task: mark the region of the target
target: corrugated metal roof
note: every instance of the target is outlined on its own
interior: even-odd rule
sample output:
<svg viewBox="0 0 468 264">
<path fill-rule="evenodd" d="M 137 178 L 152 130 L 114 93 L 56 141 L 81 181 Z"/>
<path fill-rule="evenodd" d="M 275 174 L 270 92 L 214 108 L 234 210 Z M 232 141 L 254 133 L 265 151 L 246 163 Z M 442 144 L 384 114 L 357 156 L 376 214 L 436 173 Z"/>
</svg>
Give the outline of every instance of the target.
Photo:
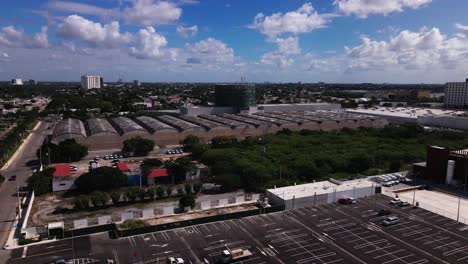
<svg viewBox="0 0 468 264">
<path fill-rule="evenodd" d="M 261 126 L 265 126 L 269 127 L 272 126 L 272 123 L 263 121 L 246 118 L 242 116 L 238 115 L 230 114 L 222 114 L 221 117 L 230 119 L 244 123 L 246 123 L 257 127 Z"/>
<path fill-rule="evenodd" d="M 179 118 L 201 126 L 206 128 L 209 129 L 217 128 L 222 127 L 227 127 L 226 125 L 219 123 L 214 122 L 209 120 L 187 115 L 181 115 L 183 116 L 179 116 Z"/>
<path fill-rule="evenodd" d="M 213 115 L 199 115 L 198 117 L 205 119 L 206 119 L 219 123 L 226 125 L 232 128 L 241 127 L 251 127 L 252 125 L 229 119 Z"/>
<path fill-rule="evenodd" d="M 141 116 L 136 118 L 137 121 L 141 122 L 142 125 L 146 126 L 154 132 L 160 131 L 163 130 L 175 130 L 177 129 L 164 123 L 160 121 L 150 117 L 146 116 Z"/>
<path fill-rule="evenodd" d="M 99 133 L 106 133 L 104 132 L 113 133 L 118 133 L 115 129 L 109 122 L 108 120 L 100 118 L 91 118 L 93 119 L 88 119 L 86 122 L 86 127 L 88 128 L 90 135 L 93 135 Z"/>
<path fill-rule="evenodd" d="M 72 134 L 77 135 L 81 135 L 86 138 L 86 131 L 83 122 L 77 119 L 66 118 L 68 119 L 64 119 L 57 124 L 54 130 L 53 136 L 55 137 L 64 135 L 68 135 Z"/>
<path fill-rule="evenodd" d="M 138 131 L 146 132 L 148 131 L 134 121 L 129 118 L 125 117 L 115 117 L 117 118 L 112 118 L 112 122 L 117 126 L 117 130 L 119 130 L 121 134 L 123 134 Z"/>
<path fill-rule="evenodd" d="M 201 127 L 197 125 L 178 118 L 168 115 L 164 115 L 159 117 L 158 118 L 164 122 L 169 124 L 172 126 L 176 127 L 180 130 L 190 130 L 192 129 L 197 130 L 202 129 Z"/>
</svg>

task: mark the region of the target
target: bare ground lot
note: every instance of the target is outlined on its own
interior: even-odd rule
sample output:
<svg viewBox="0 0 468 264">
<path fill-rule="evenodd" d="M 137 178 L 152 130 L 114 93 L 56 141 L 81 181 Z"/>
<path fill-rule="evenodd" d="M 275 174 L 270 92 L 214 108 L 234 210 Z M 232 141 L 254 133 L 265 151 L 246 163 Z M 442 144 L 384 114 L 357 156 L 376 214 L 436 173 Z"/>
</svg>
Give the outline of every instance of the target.
<svg viewBox="0 0 468 264">
<path fill-rule="evenodd" d="M 111 215 L 116 222 L 120 217 L 121 213 L 129 212 L 133 212 L 137 215 L 143 210 L 147 209 L 162 208 L 168 206 L 178 207 L 178 197 L 167 198 L 156 202 L 144 202 L 125 205 L 97 210 L 65 213 L 54 213 L 57 207 L 68 208 L 72 209 L 73 206 L 70 203 L 73 198 L 66 198 L 60 195 L 54 195 L 50 194 L 35 198 L 28 223 L 28 226 L 45 226 L 51 222 L 64 221 L 67 228 L 72 228 L 73 222 L 75 220 L 88 218 L 90 226 L 97 224 L 97 217 L 107 215 Z M 158 220 L 158 224 L 163 223 L 185 220 L 224 213 L 223 209 L 219 209 L 205 210 L 204 211 L 196 210 L 189 214 L 183 214 L 167 217 L 157 216 L 162 220 Z M 242 190 L 237 192 L 214 195 L 205 195 L 201 194 L 197 196 L 196 201 L 215 200 L 243 195 L 245 194 Z M 224 209 L 228 212 L 242 211 L 252 209 L 253 205 L 246 205 L 244 206 L 235 206 Z"/>
<path fill-rule="evenodd" d="M 342 263 L 418 264 L 431 263 L 468 263 L 468 226 L 422 209 L 392 207 L 388 204 L 389 198 L 379 194 L 374 198 L 360 198 L 355 205 L 328 204 L 315 207 L 308 207 L 281 212 L 193 226 L 117 239 L 109 239 L 108 234 L 103 234 L 66 240 L 40 246 L 30 246 L 26 251 L 22 249 L 15 250 L 9 263 L 50 263 L 60 258 L 72 259 L 73 252 L 77 263 L 106 262 L 108 258 L 116 263 L 132 263 L 137 264 L 164 263 L 168 256 L 183 257 L 186 263 L 214 263 L 224 248 L 249 248 L 254 256 L 239 263 L 269 264 L 274 263 L 319 263 L 323 264 Z M 387 209 L 400 218 L 400 223 L 390 227 L 383 227 L 380 223 L 386 217 L 380 217 L 375 213 L 381 209 Z"/>
</svg>

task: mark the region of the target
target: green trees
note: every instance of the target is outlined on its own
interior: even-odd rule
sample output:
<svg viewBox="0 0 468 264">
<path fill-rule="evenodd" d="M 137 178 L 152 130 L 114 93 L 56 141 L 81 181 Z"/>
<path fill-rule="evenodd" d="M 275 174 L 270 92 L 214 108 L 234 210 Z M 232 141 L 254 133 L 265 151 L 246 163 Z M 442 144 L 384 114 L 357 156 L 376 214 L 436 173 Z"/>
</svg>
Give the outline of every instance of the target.
<svg viewBox="0 0 468 264">
<path fill-rule="evenodd" d="M 132 152 L 136 155 L 146 156 L 147 154 L 153 150 L 155 145 L 153 141 L 148 139 L 144 139 L 140 137 L 136 137 L 134 138 L 128 139 L 123 142 L 123 146 L 122 151 L 125 152 Z"/>
<path fill-rule="evenodd" d="M 119 170 L 115 168 L 107 167 L 101 167 L 84 174 L 83 174 L 77 179 L 75 183 L 79 191 L 87 193 L 98 190 L 104 191 L 105 190 L 110 190 L 116 188 L 122 187 L 127 185 L 127 176 Z"/>
<path fill-rule="evenodd" d="M 182 157 L 174 161 L 170 161 L 165 164 L 165 166 L 167 169 L 169 174 L 173 177 L 174 177 L 174 181 L 175 183 L 180 182 L 185 180 L 186 176 L 186 174 L 193 171 L 197 169 L 195 165 L 190 159 L 186 157 Z"/>
<path fill-rule="evenodd" d="M 145 159 L 141 165 L 140 164 L 140 168 L 141 170 L 143 175 L 148 175 L 151 171 L 152 169 L 160 167 L 163 164 L 161 160 L 157 159 Z"/>
<path fill-rule="evenodd" d="M 55 163 L 76 162 L 80 160 L 88 154 L 88 147 L 79 144 L 73 139 L 68 139 L 61 142 L 57 145 L 51 143 L 42 145 L 40 150 L 35 153 L 39 159 L 42 155 L 42 160 L 44 164 L 48 164 L 49 160 L 49 155 L 51 163 Z"/>
<path fill-rule="evenodd" d="M 188 194 L 181 196 L 181 198 L 179 200 L 179 207 L 182 208 L 188 207 L 193 208 L 195 207 L 195 199 L 193 194 Z"/>
<path fill-rule="evenodd" d="M 0 175 L 0 185 L 5 181 L 5 177 L 1 174 Z"/>
<path fill-rule="evenodd" d="M 269 187 L 322 180 L 332 177 L 340 179 L 353 177 L 359 174 L 371 175 L 377 171 L 381 173 L 398 171 L 407 164 L 422 161 L 426 158 L 426 145 L 438 145 L 458 149 L 468 147 L 468 133 L 456 133 L 444 131 L 426 132 L 417 125 L 391 125 L 381 129 L 365 128 L 329 132 L 304 130 L 299 132 L 284 131 L 275 135 L 263 135 L 261 140 L 257 138 L 246 138 L 243 142 L 233 143 L 224 138 L 216 139 L 211 147 L 205 147 L 198 159 L 204 164 L 208 165 L 214 177 L 212 181 L 223 186 L 223 190 L 228 191 L 238 188 L 257 191 Z"/>
<path fill-rule="evenodd" d="M 33 175 L 26 180 L 28 188 L 34 191 L 34 192 L 36 196 L 40 196 L 47 193 L 52 192 L 52 183 L 53 173 L 55 172 L 55 168 L 48 168 L 44 170 L 39 172 L 34 173 Z"/>
</svg>

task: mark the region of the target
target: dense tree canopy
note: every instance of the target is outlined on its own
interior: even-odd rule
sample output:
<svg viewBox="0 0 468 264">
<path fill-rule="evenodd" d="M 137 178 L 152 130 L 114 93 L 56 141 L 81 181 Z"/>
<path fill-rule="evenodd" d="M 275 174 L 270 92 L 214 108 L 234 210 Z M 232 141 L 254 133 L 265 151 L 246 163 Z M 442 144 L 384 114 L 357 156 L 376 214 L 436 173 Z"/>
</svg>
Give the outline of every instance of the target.
<svg viewBox="0 0 468 264">
<path fill-rule="evenodd" d="M 378 173 L 392 172 L 409 168 L 409 164 L 425 160 L 427 145 L 438 145 L 457 149 L 468 147 L 468 133 L 461 133 L 441 131 L 427 132 L 415 125 L 392 125 L 382 129 L 362 128 L 354 130 L 346 129 L 339 131 L 328 132 L 303 130 L 299 132 L 282 132 L 275 135 L 265 135 L 260 138 L 248 138 L 241 142 L 220 138 L 215 140 L 216 144 L 206 148 L 200 156 L 200 160 L 210 167 L 216 182 L 223 185 L 225 190 L 240 188 L 259 191 L 273 186 L 281 186 L 330 178 L 348 178 L 360 175 L 370 175 Z"/>
<path fill-rule="evenodd" d="M 49 160 L 49 154 L 51 163 L 57 163 L 76 162 L 80 160 L 88 154 L 88 147 L 79 144 L 73 139 L 68 139 L 61 142 L 57 145 L 51 143 L 43 145 L 40 150 L 38 150 L 36 154 L 39 159 L 42 154 L 42 159 L 43 163 L 48 164 Z"/>
<path fill-rule="evenodd" d="M 182 157 L 174 161 L 169 161 L 165 163 L 165 167 L 167 168 L 168 172 L 173 178 L 175 183 L 181 182 L 185 180 L 186 174 L 189 172 L 191 172 L 196 169 L 195 165 L 190 159 L 186 157 Z"/>
<path fill-rule="evenodd" d="M 107 167 L 100 167 L 82 175 L 76 180 L 75 184 L 77 185 L 78 191 L 86 193 L 99 190 L 109 190 L 125 186 L 127 185 L 127 176 L 119 170 L 115 168 Z"/>
<path fill-rule="evenodd" d="M 47 193 L 52 192 L 52 183 L 53 173 L 55 172 L 55 168 L 48 168 L 44 170 L 39 172 L 34 173 L 32 176 L 27 179 L 27 185 L 29 189 L 33 190 L 36 196 L 39 196 Z"/>
<path fill-rule="evenodd" d="M 145 139 L 140 137 L 136 137 L 134 138 L 128 139 L 123 142 L 123 146 L 122 151 L 125 152 L 132 152 L 136 154 L 134 155 L 140 155 L 144 156 L 146 155 L 153 150 L 155 145 L 153 140 Z"/>
</svg>

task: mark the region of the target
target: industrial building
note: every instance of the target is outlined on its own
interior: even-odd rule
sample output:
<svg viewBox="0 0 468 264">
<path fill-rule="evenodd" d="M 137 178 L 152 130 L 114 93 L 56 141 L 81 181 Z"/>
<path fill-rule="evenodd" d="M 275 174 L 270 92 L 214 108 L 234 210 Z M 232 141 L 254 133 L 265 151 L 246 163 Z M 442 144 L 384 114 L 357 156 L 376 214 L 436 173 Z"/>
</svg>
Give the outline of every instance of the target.
<svg viewBox="0 0 468 264">
<path fill-rule="evenodd" d="M 309 130 L 320 130 L 327 131 L 345 128 L 371 127 L 380 128 L 389 123 L 384 119 L 366 115 L 338 112 L 305 112 L 274 112 L 249 114 L 245 113 L 235 114 L 205 115 L 193 116 L 183 115 L 179 116 L 165 115 L 155 118 L 142 116 L 132 119 L 125 117 L 119 117 L 107 119 L 101 118 L 88 119 L 85 123 L 76 119 L 64 119 L 56 125 L 53 134 L 52 142 L 56 144 L 66 139 L 73 138 L 79 143 L 87 146 L 89 150 L 121 149 L 123 141 L 137 136 L 153 140 L 156 145 L 163 146 L 177 144 L 190 134 L 200 137 L 203 142 L 209 143 L 213 137 L 223 136 L 241 139 L 248 137 L 275 133 L 283 129 L 288 129 L 292 131 Z"/>
<path fill-rule="evenodd" d="M 341 109 L 341 105 L 339 104 L 323 103 L 301 103 L 297 104 L 262 104 L 257 106 L 258 111 L 261 112 L 273 112 L 278 111 L 282 112 L 303 111 L 340 111 Z"/>
<path fill-rule="evenodd" d="M 369 108 L 347 109 L 346 112 L 349 113 L 360 114 L 384 118 L 390 122 L 399 123 L 413 123 L 422 125 L 431 126 L 437 122 L 436 120 L 442 120 L 441 117 L 459 116 L 465 113 L 462 111 L 436 109 L 426 108 L 404 107 L 389 108 L 385 107 L 375 107 Z M 445 121 L 441 121 L 440 124 L 443 125 L 447 125 L 447 128 L 451 128 L 455 124 L 445 123 Z"/>
<path fill-rule="evenodd" d="M 81 78 L 81 88 L 85 90 L 94 89 L 98 89 L 102 87 L 103 83 L 103 81 L 101 77 L 100 76 L 90 75 L 83 75 Z"/>
<path fill-rule="evenodd" d="M 366 179 L 362 179 L 358 180 L 344 181 L 331 180 L 284 187 L 280 188 L 268 189 L 266 192 L 266 198 L 268 198 L 268 202 L 273 205 L 284 205 L 286 209 L 292 209 L 335 202 L 342 198 L 346 198 L 350 197 L 355 198 L 367 197 L 379 192 L 380 187 L 376 184 Z"/>
<path fill-rule="evenodd" d="M 446 107 L 451 108 L 464 108 L 468 107 L 468 80 L 467 78 L 465 82 L 450 82 L 446 83 L 444 102 Z"/>
<path fill-rule="evenodd" d="M 429 146 L 427 149 L 427 157 L 425 163 L 418 163 L 413 165 L 413 178 L 419 178 L 429 180 L 436 183 L 454 185 L 466 184 L 468 175 L 468 149 L 455 150 L 451 150 L 447 148 L 436 146 Z"/>
<path fill-rule="evenodd" d="M 23 80 L 21 79 L 12 79 L 11 84 L 14 85 L 23 85 Z"/>
<path fill-rule="evenodd" d="M 237 109 L 238 111 L 247 110 L 256 105 L 256 92 L 254 84 L 242 83 L 235 84 L 220 84 L 216 85 L 215 90 L 215 105 L 219 107 L 231 107 Z"/>
<path fill-rule="evenodd" d="M 68 118 L 64 119 L 55 126 L 52 137 L 52 143 L 57 144 L 65 140 L 70 139 L 74 139 L 78 143 L 83 144 L 87 143 L 87 136 L 86 132 L 85 127 L 82 121 L 75 119 Z"/>
</svg>

